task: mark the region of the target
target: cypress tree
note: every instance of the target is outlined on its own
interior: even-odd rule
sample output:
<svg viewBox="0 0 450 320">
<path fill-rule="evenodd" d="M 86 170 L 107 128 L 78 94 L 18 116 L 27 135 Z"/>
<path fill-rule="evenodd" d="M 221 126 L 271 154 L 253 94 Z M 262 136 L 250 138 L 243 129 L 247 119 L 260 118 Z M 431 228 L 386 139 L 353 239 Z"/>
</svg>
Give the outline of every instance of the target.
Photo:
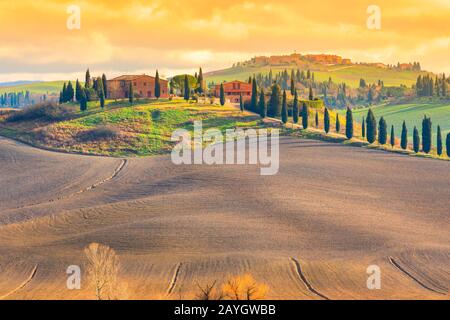
<svg viewBox="0 0 450 320">
<path fill-rule="evenodd" d="M 63 102 L 63 93 L 64 92 L 60 91 L 59 102 L 59 104 L 62 104 Z M 3 106 L 3 103 L 2 104 Z"/>
<path fill-rule="evenodd" d="M 272 89 L 271 96 L 269 102 L 267 115 L 270 117 L 277 117 L 280 115 L 281 111 L 281 107 L 280 103 L 281 97 L 281 90 L 279 85 L 275 83 L 272 87 Z"/>
<path fill-rule="evenodd" d="M 391 146 L 394 147 L 395 145 L 395 134 L 394 125 L 391 126 L 390 142 Z"/>
<path fill-rule="evenodd" d="M 366 120 L 366 127 L 367 133 L 366 131 L 368 143 L 369 142 L 371 144 L 375 142 L 377 134 L 377 126 L 375 117 L 371 109 L 369 109 L 368 114 Z"/>
<path fill-rule="evenodd" d="M 402 126 L 401 141 L 401 148 L 405 150 L 407 149 L 408 143 L 408 131 L 406 126 L 406 122 L 404 121 Z"/>
<path fill-rule="evenodd" d="M 98 81 L 98 94 L 100 102 L 100 105 L 103 110 L 105 106 L 105 100 L 104 89 L 102 78 L 99 78 Z"/>
<path fill-rule="evenodd" d="M 379 133 L 378 140 L 381 145 L 385 145 L 387 141 L 387 125 L 385 119 L 384 121 L 384 117 L 381 117 L 379 121 Z"/>
<path fill-rule="evenodd" d="M 134 94 L 132 82 L 130 80 L 129 87 L 129 100 L 130 104 L 133 104 L 134 100 Z"/>
<path fill-rule="evenodd" d="M 293 108 L 293 115 L 292 113 L 293 119 L 293 123 L 297 124 L 299 119 L 299 115 L 298 100 L 298 95 L 296 91 L 295 91 L 294 95 Z"/>
<path fill-rule="evenodd" d="M 103 87 L 104 97 L 107 98 L 108 96 L 107 80 L 106 76 L 104 73 L 102 76 L 102 81 Z"/>
<path fill-rule="evenodd" d="M 91 78 L 89 69 L 87 69 L 85 77 L 85 88 L 90 88 L 91 86 Z"/>
<path fill-rule="evenodd" d="M 291 76 L 291 83 L 290 87 L 291 91 L 291 93 L 294 97 L 296 90 L 295 85 L 295 81 L 293 76 Z"/>
<path fill-rule="evenodd" d="M 448 133 L 446 137 L 446 149 L 447 157 L 450 157 L 450 133 Z"/>
<path fill-rule="evenodd" d="M 352 111 L 348 106 L 346 114 L 346 135 L 347 139 L 351 139 L 353 136 L 353 129 L 354 127 L 353 122 L 353 118 Z"/>
<path fill-rule="evenodd" d="M 286 92 L 284 89 L 283 93 L 282 104 L 282 113 L 281 118 L 282 116 L 282 121 L 283 123 L 287 123 L 288 119 L 287 103 L 287 99 Z"/>
<path fill-rule="evenodd" d="M 336 113 L 336 132 L 339 133 L 340 131 L 340 123 L 339 114 Z"/>
<path fill-rule="evenodd" d="M 442 138 L 441 129 L 439 125 L 438 124 L 437 131 L 437 153 L 440 157 L 442 155 L 443 151 Z"/>
<path fill-rule="evenodd" d="M 80 110 L 82 111 L 86 111 L 87 109 L 87 98 L 85 90 L 87 89 L 82 89 L 80 93 Z"/>
<path fill-rule="evenodd" d="M 74 98 L 74 90 L 72 85 L 70 81 L 69 80 L 68 85 L 66 89 L 66 102 L 72 102 Z"/>
<path fill-rule="evenodd" d="M 413 149 L 415 153 L 418 153 L 420 148 L 420 140 L 419 133 L 416 127 L 414 127 L 413 136 Z"/>
<path fill-rule="evenodd" d="M 244 110 L 243 100 L 242 93 L 240 93 L 240 101 L 239 99 L 240 105 L 240 111 L 243 112 Z"/>
<path fill-rule="evenodd" d="M 318 128 L 319 126 L 319 115 L 317 110 L 316 109 L 315 120 L 315 127 Z"/>
<path fill-rule="evenodd" d="M 314 99 L 312 87 L 310 85 L 309 90 L 309 100 L 312 101 Z"/>
<path fill-rule="evenodd" d="M 304 101 L 302 104 L 302 123 L 303 129 L 307 129 L 309 125 L 309 110 L 308 106 Z M 317 113 L 316 114 L 317 116 Z"/>
<path fill-rule="evenodd" d="M 432 126 L 431 119 L 424 116 L 424 118 L 422 122 L 422 148 L 425 153 L 429 153 L 431 151 L 432 139 Z"/>
<path fill-rule="evenodd" d="M 257 102 L 258 96 L 257 85 L 255 77 L 254 77 L 252 81 L 252 86 L 251 103 L 251 110 L 252 112 L 256 112 L 257 110 Z"/>
<path fill-rule="evenodd" d="M 264 91 L 265 90 L 261 89 L 259 101 L 259 113 L 262 118 L 265 118 L 267 115 L 267 109 L 265 99 Z"/>
<path fill-rule="evenodd" d="M 365 138 L 366 134 L 366 126 L 365 119 L 363 116 L 362 121 L 362 137 Z"/>
<path fill-rule="evenodd" d="M 81 98 L 81 91 L 83 90 L 80 83 L 79 82 L 78 78 L 76 81 L 75 93 L 75 97 L 77 102 L 80 102 Z"/>
<path fill-rule="evenodd" d="M 64 82 L 62 90 L 62 98 L 60 99 L 62 103 L 68 102 L 67 101 L 67 90 L 66 83 Z"/>
<path fill-rule="evenodd" d="M 328 108 L 325 108 L 324 115 L 324 129 L 326 133 L 328 133 L 330 129 L 330 118 Z"/>
<path fill-rule="evenodd" d="M 197 80 L 198 78 L 198 90 L 199 94 L 203 94 L 204 90 L 203 85 L 203 75 L 202 68 L 200 67 L 198 76 Z"/>
<path fill-rule="evenodd" d="M 222 107 L 225 103 L 225 95 L 223 83 L 220 86 L 220 103 Z"/>
<path fill-rule="evenodd" d="M 187 101 L 189 101 L 190 97 L 190 89 L 188 77 L 189 76 L 185 75 L 184 82 L 184 99 Z M 221 84 L 221 92 L 223 88 L 223 87 Z"/>
<path fill-rule="evenodd" d="M 154 87 L 155 96 L 158 100 L 160 98 L 161 94 L 161 90 L 159 74 L 158 70 L 156 70 L 155 81 L 155 89 Z"/>
</svg>

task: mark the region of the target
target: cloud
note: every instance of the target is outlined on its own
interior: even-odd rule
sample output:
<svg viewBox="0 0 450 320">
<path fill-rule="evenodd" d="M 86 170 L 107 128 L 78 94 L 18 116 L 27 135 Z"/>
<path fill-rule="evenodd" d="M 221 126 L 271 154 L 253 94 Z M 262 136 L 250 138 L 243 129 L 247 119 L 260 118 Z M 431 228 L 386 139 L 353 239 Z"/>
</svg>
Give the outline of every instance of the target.
<svg viewBox="0 0 450 320">
<path fill-rule="evenodd" d="M 104 0 L 76 0 L 72 2 L 81 6 L 82 28 L 77 31 L 69 31 L 66 27 L 68 1 L 63 0 L 22 1 L 0 1 L 0 29 L 8 31 L 2 33 L 0 52 L 0 80 L 11 74 L 23 74 L 58 75 L 64 72 L 70 73 L 81 72 L 87 67 L 112 72 L 163 69 L 173 73 L 179 70 L 194 70 L 201 65 L 210 70 L 227 66 L 234 62 L 261 54 L 273 54 L 297 52 L 318 52 L 337 53 L 357 61 L 380 61 L 393 64 L 399 61 L 423 61 L 422 66 L 436 72 L 447 69 L 450 52 L 448 25 L 450 6 L 448 0 L 434 0 L 425 2 L 417 0 L 377 0 L 382 12 L 382 29 L 378 31 L 366 29 L 367 3 L 351 0 L 334 1 L 330 0 L 312 1 L 277 0 L 235 0 L 206 2 L 202 0 L 181 1 L 143 0 L 116 1 Z"/>
</svg>

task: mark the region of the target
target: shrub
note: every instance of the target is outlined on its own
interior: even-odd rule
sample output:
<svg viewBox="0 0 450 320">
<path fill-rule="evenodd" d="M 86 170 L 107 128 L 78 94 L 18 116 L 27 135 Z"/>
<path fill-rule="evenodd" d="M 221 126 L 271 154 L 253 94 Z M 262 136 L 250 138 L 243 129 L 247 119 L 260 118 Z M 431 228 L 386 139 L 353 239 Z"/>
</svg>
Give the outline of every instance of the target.
<svg viewBox="0 0 450 320">
<path fill-rule="evenodd" d="M 105 140 L 109 140 L 114 139 L 120 136 L 120 132 L 117 128 L 110 126 L 100 126 L 86 131 L 84 131 L 78 134 L 77 138 L 82 141 L 90 141 Z"/>
<path fill-rule="evenodd" d="M 27 107 L 17 112 L 12 113 L 7 119 L 8 122 L 13 122 L 33 120 L 54 121 L 58 121 L 68 119 L 72 111 L 71 107 L 59 105 L 53 102 L 44 102 L 33 105 Z"/>
</svg>

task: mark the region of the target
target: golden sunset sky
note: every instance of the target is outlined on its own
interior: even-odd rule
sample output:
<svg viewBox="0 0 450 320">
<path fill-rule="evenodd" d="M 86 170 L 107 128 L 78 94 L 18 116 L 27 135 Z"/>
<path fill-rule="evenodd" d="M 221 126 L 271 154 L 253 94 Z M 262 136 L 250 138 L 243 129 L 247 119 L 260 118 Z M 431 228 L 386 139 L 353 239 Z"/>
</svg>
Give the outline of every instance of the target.
<svg viewBox="0 0 450 320">
<path fill-rule="evenodd" d="M 111 76 L 123 73 L 153 73 L 157 67 L 165 76 L 194 70 L 201 66 L 207 71 L 228 67 L 234 62 L 260 55 L 299 53 L 335 53 L 354 61 L 391 63 L 420 61 L 425 70 L 450 73 L 450 0 L 333 0 L 276 0 L 220 1 L 191 0 L 187 1 L 167 0 L 126 0 L 65 1 L 59 0 L 0 0 L 0 81 L 23 80 L 51 80 L 81 77 L 86 68 L 90 67 L 94 74 L 104 72 Z M 381 30 L 369 30 L 366 25 L 368 5 L 378 5 L 381 9 Z M 65 26 L 69 15 L 66 11 L 69 5 L 78 5 L 81 9 L 81 30 L 70 30 Z"/>
</svg>

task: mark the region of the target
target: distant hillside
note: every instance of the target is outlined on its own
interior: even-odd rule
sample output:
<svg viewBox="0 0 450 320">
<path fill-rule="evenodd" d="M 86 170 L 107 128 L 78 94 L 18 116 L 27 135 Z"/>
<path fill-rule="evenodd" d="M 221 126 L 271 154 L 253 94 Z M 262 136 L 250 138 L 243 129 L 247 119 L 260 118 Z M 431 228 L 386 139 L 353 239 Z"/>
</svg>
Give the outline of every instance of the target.
<svg viewBox="0 0 450 320">
<path fill-rule="evenodd" d="M 49 82 L 32 82 L 6 86 L 0 86 L 0 93 L 20 92 L 24 92 L 29 91 L 36 94 L 59 94 L 63 86 L 64 81 L 53 81 Z"/>
<path fill-rule="evenodd" d="M 377 119 L 383 116 L 387 122 L 389 129 L 392 124 L 395 128 L 397 137 L 400 135 L 402 124 L 405 120 L 408 128 L 408 136 L 412 139 L 414 125 L 421 131 L 421 125 L 424 114 L 431 118 L 433 125 L 433 144 L 435 144 L 435 138 L 437 125 L 441 126 L 443 137 L 450 132 L 450 102 L 438 101 L 429 102 L 424 99 L 423 101 L 419 101 L 409 103 L 390 105 L 384 105 L 372 107 L 372 109 Z M 368 108 L 364 108 L 362 109 L 357 109 L 353 111 L 354 119 L 359 122 L 361 122 L 363 117 L 366 117 Z M 343 116 L 346 111 L 340 111 Z"/>
<path fill-rule="evenodd" d="M 304 56 L 296 54 L 292 55 L 267 57 L 256 57 L 249 61 L 237 63 L 232 67 L 227 69 L 210 72 L 204 75 L 207 83 L 220 83 L 224 81 L 237 80 L 248 80 L 249 77 L 259 73 L 266 74 L 271 70 L 274 74 L 284 70 L 298 69 L 303 70 L 309 69 L 314 72 L 316 81 L 326 81 L 331 77 L 334 83 L 345 83 L 352 87 L 357 87 L 361 78 L 365 79 L 366 83 L 375 83 L 379 80 L 384 81 L 384 86 L 398 86 L 402 84 L 409 87 L 416 82 L 418 76 L 429 73 L 425 71 L 418 71 L 419 66 L 414 63 L 403 63 L 393 67 L 388 66 L 381 63 L 363 63 L 357 64 L 353 63 L 348 59 L 344 59 L 338 56 L 332 55 L 308 55 Z"/>
<path fill-rule="evenodd" d="M 42 82 L 40 81 L 13 81 L 11 82 L 0 82 L 0 87 L 9 87 L 13 86 L 24 85 L 33 83 Z"/>
</svg>

